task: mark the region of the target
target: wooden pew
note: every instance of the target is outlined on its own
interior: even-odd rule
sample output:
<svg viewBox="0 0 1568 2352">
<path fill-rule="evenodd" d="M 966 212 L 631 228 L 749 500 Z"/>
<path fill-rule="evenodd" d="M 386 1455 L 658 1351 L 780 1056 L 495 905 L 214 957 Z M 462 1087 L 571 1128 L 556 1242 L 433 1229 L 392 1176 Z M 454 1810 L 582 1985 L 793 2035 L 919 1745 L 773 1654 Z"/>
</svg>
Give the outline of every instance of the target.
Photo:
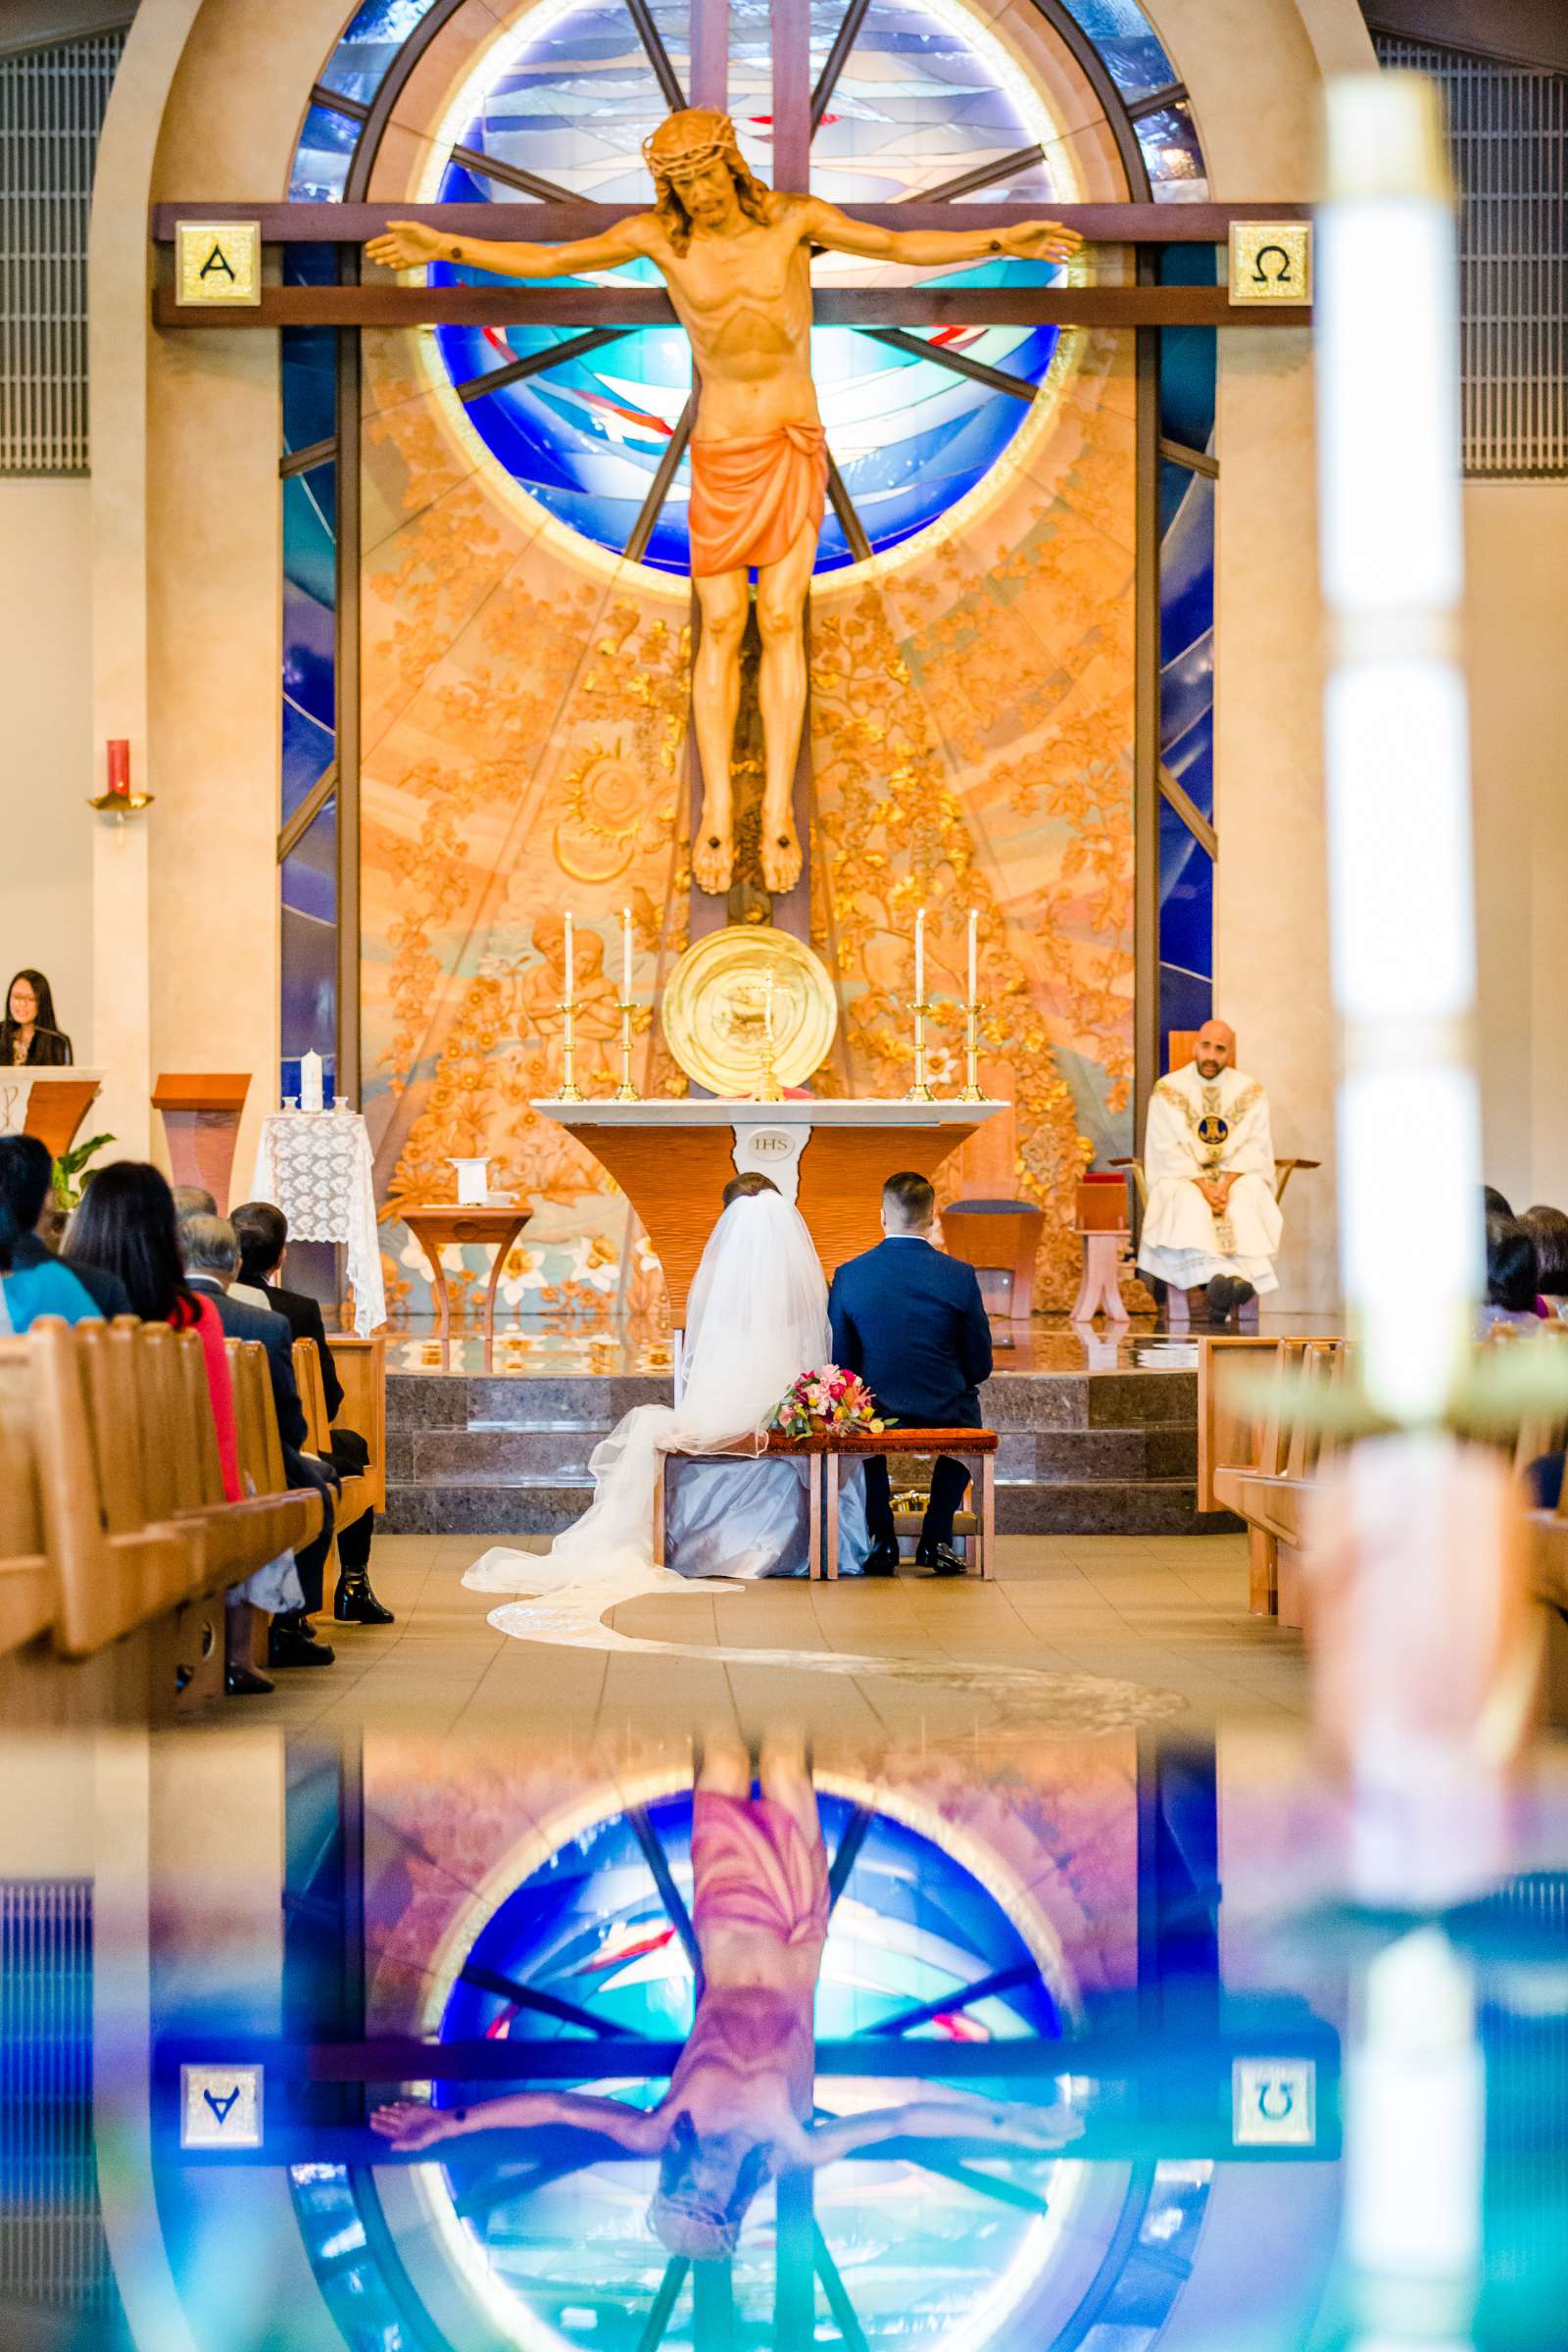
<svg viewBox="0 0 1568 2352">
<path fill-rule="evenodd" d="M 158 1517 L 141 1481 L 139 1435 L 134 1399 L 115 1431 L 98 1440 L 89 1407 L 81 1334 L 103 1336 L 104 1326 L 41 1319 L 24 1338 L 0 1343 L 3 1455 L 5 1642 L 0 1662 L 0 1716 L 12 1724 L 54 1726 L 157 1721 L 172 1713 L 181 1683 L 206 1687 L 203 1628 L 189 1608 L 203 1587 L 204 1559 L 201 1532 Z"/>
<path fill-rule="evenodd" d="M 307 1449 L 330 1467 L 332 1450 L 320 1359 L 314 1340 L 295 1340 L 292 1352 L 295 1379 L 307 1424 Z M 374 1508 L 374 1484 L 368 1472 L 342 1475 L 334 1504 L 334 1537 L 327 1571 L 328 1582 L 336 1579 L 337 1534 Z"/>
<path fill-rule="evenodd" d="M 1305 1617 L 1300 1563 L 1307 1497 L 1322 1462 L 1335 1450 L 1337 1441 L 1323 1433 L 1313 1412 L 1291 1417 L 1284 1394 L 1284 1377 L 1298 1375 L 1309 1398 L 1338 1380 L 1347 1357 L 1347 1342 L 1337 1339 L 1280 1339 L 1248 1355 L 1221 1337 L 1200 1342 L 1200 1448 L 1208 1430 L 1208 1460 L 1200 1469 L 1200 1493 L 1208 1492 L 1214 1507 L 1230 1510 L 1248 1524 L 1250 1559 L 1249 1603 L 1251 1613 L 1277 1616 L 1282 1625 L 1299 1629 Z M 1234 1394 L 1237 1372 L 1265 1372 L 1270 1349 L 1278 1380 L 1261 1401 L 1239 1400 Z M 1233 1447 L 1239 1459 L 1216 1458 Z M 1221 1401 L 1222 1387 L 1233 1390 L 1229 1400 Z"/>
<path fill-rule="evenodd" d="M 365 1439 L 369 1453 L 367 1470 L 374 1510 L 386 1512 L 386 1334 L 379 1332 L 365 1340 L 349 1334 L 328 1333 L 328 1346 L 345 1398 L 337 1418 L 344 1427 L 354 1429 Z"/>
<path fill-rule="evenodd" d="M 1529 1514 L 1530 1573 L 1533 1592 L 1544 1619 L 1544 1653 L 1542 1686 L 1543 1720 L 1555 1730 L 1568 1729 L 1568 1479 L 1566 1475 L 1555 1510 L 1535 1510 Z"/>
</svg>

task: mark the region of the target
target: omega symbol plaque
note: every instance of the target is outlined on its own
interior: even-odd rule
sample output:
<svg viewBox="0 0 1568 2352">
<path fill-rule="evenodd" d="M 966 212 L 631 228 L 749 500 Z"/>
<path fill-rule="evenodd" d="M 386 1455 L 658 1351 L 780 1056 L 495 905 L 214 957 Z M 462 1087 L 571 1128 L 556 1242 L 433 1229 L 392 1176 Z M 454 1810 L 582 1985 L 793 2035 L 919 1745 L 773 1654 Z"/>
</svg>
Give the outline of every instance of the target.
<svg viewBox="0 0 1568 2352">
<path fill-rule="evenodd" d="M 1229 297 L 1232 305 L 1306 305 L 1312 301 L 1312 230 L 1310 222 L 1231 222 L 1229 236 Z"/>
<path fill-rule="evenodd" d="M 176 224 L 175 251 L 175 277 L 177 301 L 183 307 L 241 306 L 260 307 L 262 288 L 262 242 L 259 222 L 213 223 L 181 221 Z"/>
</svg>

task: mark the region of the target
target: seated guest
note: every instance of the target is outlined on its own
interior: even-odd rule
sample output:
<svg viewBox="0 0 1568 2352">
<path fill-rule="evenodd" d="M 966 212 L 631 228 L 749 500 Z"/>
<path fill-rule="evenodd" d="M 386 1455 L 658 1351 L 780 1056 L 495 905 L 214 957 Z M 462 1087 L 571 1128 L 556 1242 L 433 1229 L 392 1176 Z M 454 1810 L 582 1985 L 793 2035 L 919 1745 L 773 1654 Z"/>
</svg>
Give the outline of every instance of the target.
<svg viewBox="0 0 1568 2352">
<path fill-rule="evenodd" d="M 13 978 L 0 1023 L 0 1066 L 62 1066 L 74 1063 L 71 1040 L 58 1029 L 49 982 L 39 971 L 24 968 Z"/>
<path fill-rule="evenodd" d="M 239 1465 L 235 1409 L 222 1325 L 213 1302 L 202 1298 L 184 1276 L 171 1191 L 162 1173 L 148 1162 L 113 1162 L 93 1176 L 71 1221 L 65 1243 L 67 1262 L 114 1272 L 128 1298 L 130 1310 L 146 1322 L 166 1322 L 178 1330 L 195 1329 L 201 1342 L 225 1499 L 242 1500 L 245 1491 Z M 225 1607 L 225 1689 L 230 1695 L 263 1695 L 273 1687 L 246 1663 L 251 1604 L 270 1608 L 279 1598 L 296 1605 L 300 1592 L 292 1566 L 272 1563 L 230 1591 Z"/>
<path fill-rule="evenodd" d="M 0 1136 L 0 1217 L 8 1210 L 15 1233 L 10 1245 L 12 1273 L 31 1273 L 59 1266 L 57 1258 L 39 1237 L 38 1227 L 49 1215 L 53 1163 L 48 1148 L 34 1135 L 15 1134 Z M 127 1293 L 116 1277 L 104 1270 L 74 1263 L 69 1271 L 93 1302 L 88 1311 L 108 1319 L 132 1312 Z M 63 1305 L 36 1306 L 32 1312 L 64 1313 Z"/>
<path fill-rule="evenodd" d="M 1158 1080 L 1151 1097 L 1144 1152 L 1148 1194 L 1138 1255 L 1138 1268 L 1173 1289 L 1186 1290 L 1193 1319 L 1223 1322 L 1255 1296 L 1278 1288 L 1273 1266 L 1282 1237 L 1267 1101 L 1260 1083 L 1234 1068 L 1235 1037 L 1227 1023 L 1211 1019 L 1199 1031 L 1192 1062 Z"/>
<path fill-rule="evenodd" d="M 258 1341 L 266 1348 L 286 1475 L 292 1487 L 315 1486 L 322 1497 L 322 1532 L 294 1555 L 305 1605 L 274 1612 L 269 1640 L 269 1664 L 278 1668 L 332 1663 L 332 1647 L 315 1639 L 308 1619 L 321 1608 L 324 1568 L 332 1544 L 336 1472 L 306 1449 L 308 1431 L 293 1373 L 291 1333 L 281 1317 L 229 1298 L 226 1292 L 238 1269 L 238 1249 L 231 1224 L 208 1212 L 196 1212 L 178 1218 L 178 1238 L 190 1289 L 213 1302 L 225 1337 Z"/>
<path fill-rule="evenodd" d="M 1488 1185 L 1483 1185 L 1484 1216 L 1491 1217 L 1512 1218 L 1514 1212 L 1506 1199 L 1497 1189 Z"/>
<path fill-rule="evenodd" d="M 1491 1216 L 1487 1219 L 1486 1244 L 1487 1299 L 1479 1317 L 1482 1332 L 1509 1326 L 1531 1331 L 1541 1322 L 1536 1245 L 1520 1221 L 1510 1217 Z"/>
<path fill-rule="evenodd" d="M 58 1316 L 73 1324 L 100 1317 L 101 1309 L 84 1285 L 71 1272 L 40 1248 L 31 1254 L 32 1229 L 43 1209 L 52 1163 L 46 1148 L 28 1136 L 0 1135 L 0 1333 L 24 1333 L 38 1316 Z M 38 1161 L 42 1159 L 41 1185 Z"/>
<path fill-rule="evenodd" d="M 235 1208 L 230 1218 L 240 1252 L 239 1277 L 229 1288 L 230 1298 L 283 1315 L 295 1340 L 314 1343 L 320 1365 L 328 1421 L 335 1423 L 344 1401 L 342 1387 L 326 1338 L 318 1301 L 306 1294 L 281 1287 L 280 1280 L 288 1235 L 287 1221 L 281 1209 L 269 1202 L 250 1202 Z M 338 1533 L 339 1576 L 333 1599 L 333 1615 L 340 1623 L 388 1624 L 394 1616 L 373 1594 L 368 1574 L 374 1514 L 368 1511 Z M 369 1461 L 368 1443 L 359 1432 L 334 1426 L 329 1433 L 333 1464 L 341 1476 L 364 1473 Z"/>
<path fill-rule="evenodd" d="M 1568 1213 L 1544 1204 L 1525 1209 L 1519 1220 L 1536 1245 L 1541 1297 L 1549 1316 L 1568 1321 Z"/>
</svg>

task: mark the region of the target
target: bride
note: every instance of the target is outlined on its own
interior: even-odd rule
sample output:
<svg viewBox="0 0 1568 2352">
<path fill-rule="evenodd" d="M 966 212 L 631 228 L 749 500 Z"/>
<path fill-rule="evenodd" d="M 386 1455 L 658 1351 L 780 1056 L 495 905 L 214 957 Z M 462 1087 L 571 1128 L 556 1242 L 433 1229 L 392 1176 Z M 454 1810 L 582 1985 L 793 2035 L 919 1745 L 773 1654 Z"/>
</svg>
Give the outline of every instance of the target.
<svg viewBox="0 0 1568 2352">
<path fill-rule="evenodd" d="M 470 1567 L 463 1582 L 474 1590 L 538 1594 L 631 1575 L 662 1585 L 652 1560 L 655 1487 L 667 1455 L 734 1455 L 732 1461 L 678 1460 L 670 1465 L 666 1535 L 668 1562 L 681 1579 L 719 1577 L 751 1580 L 808 1572 L 808 1461 L 762 1454 L 772 1411 L 798 1377 L 831 1360 L 826 1286 L 814 1246 L 800 1214 L 765 1176 L 740 1177 L 705 1250 L 688 1300 L 683 1391 L 678 1404 L 635 1406 L 596 1447 L 590 1459 L 596 1494 L 585 1516 L 556 1538 L 546 1556 L 494 1547 Z M 858 1571 L 869 1548 L 858 1471 L 846 1485 L 841 1511 L 840 1573 Z"/>
</svg>

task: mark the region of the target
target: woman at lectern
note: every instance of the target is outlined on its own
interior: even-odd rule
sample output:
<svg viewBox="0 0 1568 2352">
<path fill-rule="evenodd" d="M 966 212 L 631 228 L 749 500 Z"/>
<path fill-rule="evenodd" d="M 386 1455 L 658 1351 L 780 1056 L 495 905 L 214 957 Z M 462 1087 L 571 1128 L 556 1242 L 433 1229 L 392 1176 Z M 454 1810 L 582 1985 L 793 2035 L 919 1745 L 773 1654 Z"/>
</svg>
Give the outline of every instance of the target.
<svg viewBox="0 0 1568 2352">
<path fill-rule="evenodd" d="M 15 975 L 8 992 L 4 1017 L 0 1021 L 0 1067 L 71 1065 L 74 1060 L 71 1041 L 57 1026 L 50 983 L 41 972 L 25 968 Z"/>
</svg>

